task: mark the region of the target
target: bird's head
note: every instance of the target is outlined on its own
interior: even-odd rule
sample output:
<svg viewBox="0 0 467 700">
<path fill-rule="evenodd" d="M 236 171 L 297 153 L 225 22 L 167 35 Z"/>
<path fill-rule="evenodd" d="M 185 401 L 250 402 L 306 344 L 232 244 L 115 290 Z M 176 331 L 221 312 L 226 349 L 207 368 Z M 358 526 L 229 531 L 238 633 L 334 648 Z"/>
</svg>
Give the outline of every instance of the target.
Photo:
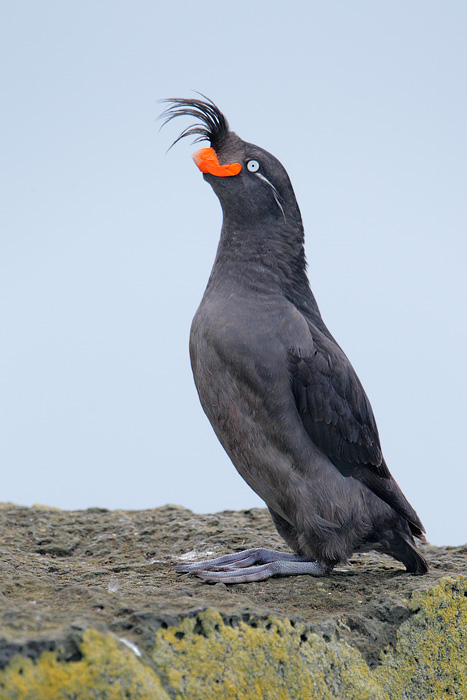
<svg viewBox="0 0 467 700">
<path fill-rule="evenodd" d="M 255 145 L 244 141 L 230 130 L 227 120 L 215 104 L 211 100 L 173 98 L 164 101 L 170 105 L 161 116 L 165 119 L 164 124 L 179 116 L 191 116 L 199 121 L 184 129 L 172 146 L 185 136 L 197 135 L 195 142 L 206 140 L 210 142 L 210 147 L 202 148 L 193 154 L 194 161 L 219 198 L 225 217 L 238 225 L 246 222 L 250 227 L 253 221 L 262 221 L 270 223 L 274 220 L 280 225 L 291 224 L 302 221 L 291 183 L 285 169 L 277 159 L 265 150 Z"/>
</svg>

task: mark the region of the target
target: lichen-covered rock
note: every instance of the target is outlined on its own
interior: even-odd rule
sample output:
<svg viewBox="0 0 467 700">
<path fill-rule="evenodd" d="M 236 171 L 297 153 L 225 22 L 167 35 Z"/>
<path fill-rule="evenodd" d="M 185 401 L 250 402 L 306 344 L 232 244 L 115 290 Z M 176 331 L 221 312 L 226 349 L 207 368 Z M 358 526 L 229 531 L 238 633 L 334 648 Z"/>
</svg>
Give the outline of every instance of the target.
<svg viewBox="0 0 467 700">
<path fill-rule="evenodd" d="M 270 616 L 250 624 L 241 621 L 229 626 L 217 611 L 208 609 L 156 633 L 150 659 L 141 659 L 123 641 L 90 629 L 84 632 L 80 650 L 81 658 L 72 662 L 59 659 L 56 652 L 43 652 L 35 661 L 19 656 L 10 661 L 0 673 L 0 697 L 4 700 L 194 700 L 298 700 L 331 700 L 341 698 L 348 700 L 433 700 L 467 698 L 467 577 L 449 577 L 422 593 L 416 594 L 408 604 L 413 615 L 401 625 L 395 647 L 383 651 L 381 664 L 372 671 L 358 651 L 347 644 L 333 639 L 327 642 L 302 623 Z"/>
<path fill-rule="evenodd" d="M 375 670 L 375 678 L 385 690 L 390 698 L 396 700 L 414 700 L 463 699 L 467 698 L 467 577 L 447 577 L 438 585 L 428 588 L 427 592 L 415 594 L 409 602 L 409 608 L 413 614 L 408 621 L 402 624 L 398 632 L 396 648 L 386 650 L 382 656 L 382 665 Z"/>
<path fill-rule="evenodd" d="M 177 700 L 238 700 L 279 700 L 308 699 L 331 700 L 336 697 L 351 700 L 386 700 L 387 696 L 374 682 L 370 670 L 359 652 L 349 646 L 335 641 L 327 642 L 308 631 L 304 624 L 293 624 L 288 620 L 280 621 L 271 616 L 253 626 L 240 622 L 234 627 L 224 624 L 221 615 L 212 609 L 192 618 L 184 619 L 180 625 L 157 632 L 153 658 L 158 672 L 171 697 Z"/>
<path fill-rule="evenodd" d="M 110 635 L 104 636 L 94 630 L 88 630 L 84 633 L 81 647 L 82 657 L 79 661 L 71 662 L 59 661 L 55 652 L 43 652 L 36 661 L 22 657 L 15 657 L 0 674 L 0 696 L 2 700 L 170 700 L 162 687 L 159 679 L 152 669 L 139 663 L 133 653 L 120 644 Z"/>
<path fill-rule="evenodd" d="M 101 509 L 71 512 L 42 507 L 26 508 L 0 503 L 0 538 L 3 562 L 0 571 L 0 700 L 158 700 L 226 698 L 296 700 L 319 698 L 366 698 L 392 700 L 467 698 L 466 666 L 467 662 L 467 547 L 422 547 L 431 568 L 427 577 L 407 576 L 396 561 L 373 553 L 355 556 L 350 564 L 321 579 L 305 576 L 273 579 L 250 584 L 209 586 L 192 577 L 176 575 L 172 565 L 181 558 L 205 558 L 261 544 L 271 548 L 285 548 L 272 525 L 267 511 L 260 509 L 200 516 L 173 505 L 146 511 L 108 511 Z"/>
</svg>

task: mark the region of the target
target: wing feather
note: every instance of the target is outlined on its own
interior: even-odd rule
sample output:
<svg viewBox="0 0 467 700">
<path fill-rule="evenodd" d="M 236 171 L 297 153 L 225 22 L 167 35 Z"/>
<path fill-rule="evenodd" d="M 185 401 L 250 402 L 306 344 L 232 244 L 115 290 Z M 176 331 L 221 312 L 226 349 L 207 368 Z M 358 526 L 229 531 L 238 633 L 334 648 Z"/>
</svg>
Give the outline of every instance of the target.
<svg viewBox="0 0 467 700">
<path fill-rule="evenodd" d="M 299 350 L 289 349 L 289 370 L 298 411 L 309 435 L 314 442 L 346 476 L 355 475 L 362 467 L 371 468 L 379 477 L 389 477 L 389 472 L 383 458 L 377 427 L 370 403 L 360 382 L 350 363 L 340 348 L 318 331 L 313 334 L 312 352 L 303 358 Z"/>
<path fill-rule="evenodd" d="M 290 348 L 288 354 L 288 367 L 297 409 L 305 429 L 311 439 L 340 471 L 345 476 L 351 476 L 363 482 L 376 494 L 407 519 L 414 535 L 423 538 L 424 529 L 416 513 L 403 494 L 391 475 L 383 458 L 377 426 L 369 400 L 350 362 L 324 326 L 322 331 L 308 320 L 312 343 L 305 355 L 300 349 Z"/>
</svg>

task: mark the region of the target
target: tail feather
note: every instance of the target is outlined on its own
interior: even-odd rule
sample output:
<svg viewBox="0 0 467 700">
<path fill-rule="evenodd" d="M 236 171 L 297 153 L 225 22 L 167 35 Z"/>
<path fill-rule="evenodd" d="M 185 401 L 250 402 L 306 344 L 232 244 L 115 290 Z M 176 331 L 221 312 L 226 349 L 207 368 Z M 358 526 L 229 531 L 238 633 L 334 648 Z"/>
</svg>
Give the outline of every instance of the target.
<svg viewBox="0 0 467 700">
<path fill-rule="evenodd" d="M 384 478 L 379 476 L 369 469 L 365 469 L 359 476 L 360 480 L 364 482 L 374 493 L 389 505 L 407 521 L 413 535 L 424 541 L 424 534 L 425 530 L 417 514 L 405 497 L 397 483 L 392 477 L 388 478 Z"/>
<path fill-rule="evenodd" d="M 389 544 L 390 546 L 387 553 L 405 565 L 408 572 L 418 575 L 423 575 L 427 573 L 429 568 L 425 559 L 420 553 L 413 542 L 410 541 L 409 536 L 405 536 L 400 533 L 394 533 Z"/>
</svg>

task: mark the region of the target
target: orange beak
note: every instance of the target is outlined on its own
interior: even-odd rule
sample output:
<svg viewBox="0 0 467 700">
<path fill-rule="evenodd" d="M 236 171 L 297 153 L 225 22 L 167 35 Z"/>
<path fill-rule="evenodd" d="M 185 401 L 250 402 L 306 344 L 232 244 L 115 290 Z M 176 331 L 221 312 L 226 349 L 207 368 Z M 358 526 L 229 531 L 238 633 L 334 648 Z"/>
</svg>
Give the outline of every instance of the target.
<svg viewBox="0 0 467 700">
<path fill-rule="evenodd" d="M 221 165 L 213 148 L 201 148 L 193 154 L 192 158 L 201 172 L 211 174 L 220 177 L 224 177 L 237 175 L 241 170 L 241 164 L 237 163 L 225 164 Z"/>
</svg>

